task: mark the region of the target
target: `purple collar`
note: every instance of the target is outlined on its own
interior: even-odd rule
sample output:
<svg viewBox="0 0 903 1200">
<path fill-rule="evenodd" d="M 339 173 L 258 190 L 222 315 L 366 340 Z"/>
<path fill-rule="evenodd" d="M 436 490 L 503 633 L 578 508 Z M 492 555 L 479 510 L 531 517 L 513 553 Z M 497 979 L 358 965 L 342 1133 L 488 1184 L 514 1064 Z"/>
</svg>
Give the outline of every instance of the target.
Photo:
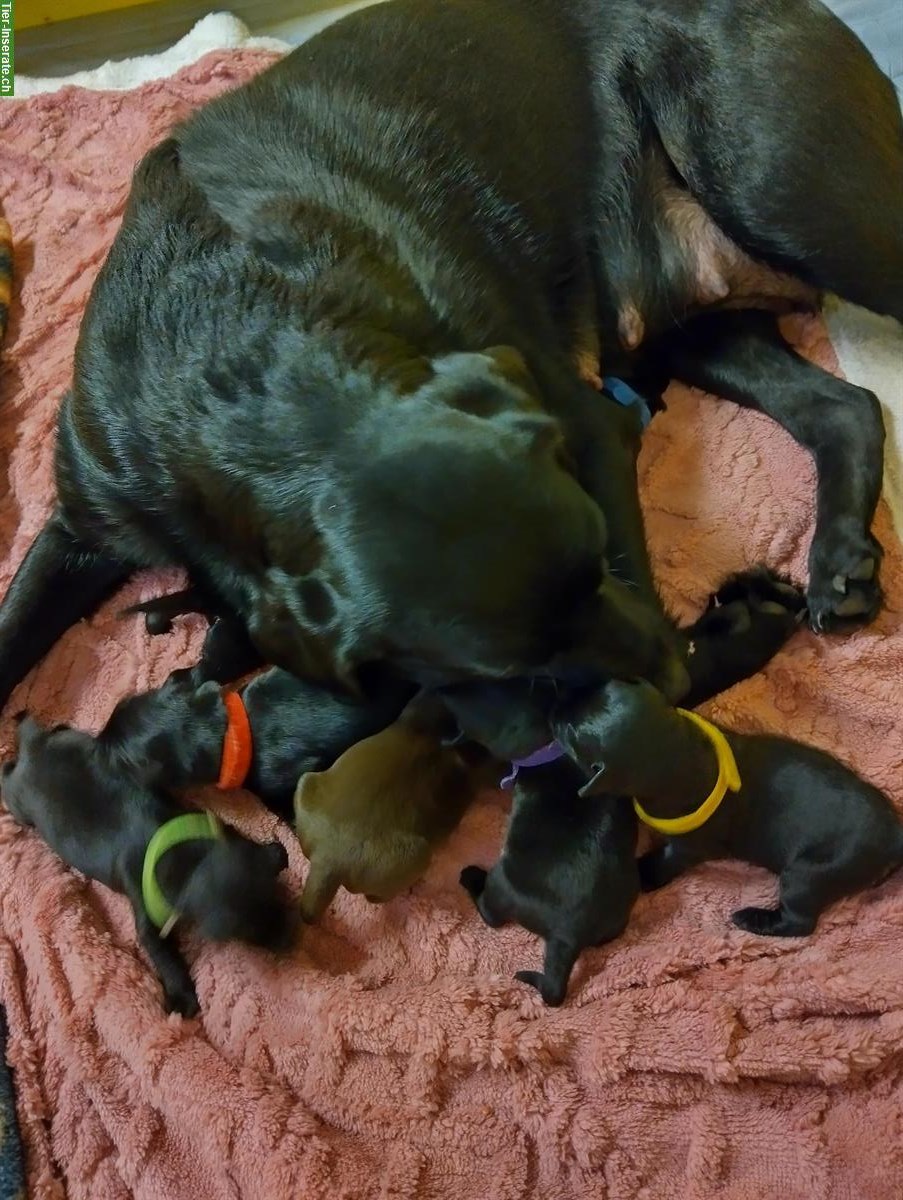
<svg viewBox="0 0 903 1200">
<path fill-rule="evenodd" d="M 530 768 L 548 764 L 562 758 L 565 754 L 565 750 L 556 742 L 552 742 L 521 759 L 512 761 L 510 773 L 501 780 L 500 787 L 506 790 L 512 789 L 516 781 L 520 768 Z"/>
</svg>

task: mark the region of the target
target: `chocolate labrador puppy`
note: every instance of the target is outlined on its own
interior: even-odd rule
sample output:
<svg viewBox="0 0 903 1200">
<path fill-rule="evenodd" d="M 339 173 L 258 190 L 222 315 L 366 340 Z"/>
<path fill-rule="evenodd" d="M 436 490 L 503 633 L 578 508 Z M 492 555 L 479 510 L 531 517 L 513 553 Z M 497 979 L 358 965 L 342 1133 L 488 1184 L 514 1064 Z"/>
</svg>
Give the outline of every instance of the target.
<svg viewBox="0 0 903 1200">
<path fill-rule="evenodd" d="M 879 605 L 879 548 L 869 529 L 881 482 L 883 424 L 875 396 L 805 363 L 780 340 L 774 313 L 817 304 L 825 288 L 880 312 L 903 317 L 903 126 L 895 93 L 857 38 L 812 0 L 395 0 L 349 16 L 246 85 L 204 107 L 139 164 L 123 225 L 91 295 L 59 424 L 56 509 L 23 563 L 0 611 L 0 701 L 59 637 L 141 565 L 180 562 L 218 608 L 241 616 L 264 659 L 330 687 L 355 688 L 362 664 L 383 660 L 420 685 L 520 676 L 583 684 L 609 677 L 645 677 L 675 699 L 687 689 L 686 649 L 659 604 L 646 555 L 634 467 L 637 428 L 632 413 L 592 387 L 601 367 L 651 393 L 671 375 L 770 414 L 813 452 L 818 470 L 818 519 L 810 557 L 809 614 L 816 628 L 872 618 Z"/>
</svg>

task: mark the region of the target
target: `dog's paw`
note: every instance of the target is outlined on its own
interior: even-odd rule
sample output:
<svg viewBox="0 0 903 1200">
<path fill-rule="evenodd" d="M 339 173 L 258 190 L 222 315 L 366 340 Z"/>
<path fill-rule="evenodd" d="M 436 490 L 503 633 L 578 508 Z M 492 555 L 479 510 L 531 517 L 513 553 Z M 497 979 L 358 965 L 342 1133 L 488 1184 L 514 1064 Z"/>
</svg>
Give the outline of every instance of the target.
<svg viewBox="0 0 903 1200">
<path fill-rule="evenodd" d="M 810 552 L 808 600 L 810 626 L 820 632 L 869 623 L 880 610 L 883 597 L 878 578 L 883 551 L 879 543 L 869 535 L 841 531 L 820 539 Z"/>
<path fill-rule="evenodd" d="M 167 1012 L 177 1012 L 187 1019 L 195 1016 L 201 1011 L 195 987 L 189 978 L 187 981 L 172 985 L 165 989 L 165 1004 Z"/>
<path fill-rule="evenodd" d="M 780 908 L 770 909 L 754 907 L 749 907 L 733 912 L 731 920 L 737 928 L 756 935 L 782 937 L 797 937 L 806 936 L 812 932 L 815 922 L 808 919 L 791 917 Z"/>
<path fill-rule="evenodd" d="M 550 1007 L 557 1007 L 561 1005 L 566 995 L 564 990 L 551 988 L 548 984 L 546 977 L 542 972 L 523 970 L 515 973 L 515 979 L 531 986 L 539 992 L 545 1004 Z"/>
<path fill-rule="evenodd" d="M 465 868 L 460 872 L 459 883 L 476 901 L 482 893 L 486 885 L 487 873 L 485 869 L 473 865 Z"/>
</svg>

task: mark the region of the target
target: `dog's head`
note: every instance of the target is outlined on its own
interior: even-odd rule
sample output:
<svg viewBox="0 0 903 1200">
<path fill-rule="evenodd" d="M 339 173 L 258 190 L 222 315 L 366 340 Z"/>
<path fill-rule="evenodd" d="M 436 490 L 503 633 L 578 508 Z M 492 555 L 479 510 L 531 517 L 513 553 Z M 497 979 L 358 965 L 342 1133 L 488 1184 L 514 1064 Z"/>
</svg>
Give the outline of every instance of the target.
<svg viewBox="0 0 903 1200">
<path fill-rule="evenodd" d="M 576 481 L 557 422 L 542 412 L 515 370 L 500 370 L 497 355 L 454 355 L 436 364 L 431 380 L 409 395 L 370 405 L 347 441 L 347 458 L 320 490 L 313 513 L 321 551 L 319 565 L 299 580 L 270 573 L 272 604 L 263 607 L 253 635 L 281 652 L 280 661 L 300 674 L 327 679 L 352 679 L 357 666 L 369 659 L 386 659 L 421 684 L 436 686 L 463 679 L 549 676 L 565 680 L 642 676 L 679 691 L 680 683 L 672 631 L 660 612 L 617 579 L 606 563 L 608 533 L 604 515 Z"/>
<path fill-rule="evenodd" d="M 557 740 L 590 778 L 581 794 L 610 793 L 634 793 L 643 790 L 648 771 L 660 772 L 662 768 L 661 756 L 668 741 L 669 724 L 674 720 L 674 711 L 660 692 L 646 682 L 611 681 L 605 687 L 564 703 L 552 715 L 552 729 Z"/>
<path fill-rule="evenodd" d="M 213 941 L 237 940 L 269 950 L 282 951 L 291 947 L 298 932 L 297 920 L 279 876 L 288 864 L 287 852 L 281 842 L 258 844 L 230 830 L 225 830 L 223 837 L 211 844 L 188 879 L 174 906 L 195 925 L 200 936 Z"/>
</svg>

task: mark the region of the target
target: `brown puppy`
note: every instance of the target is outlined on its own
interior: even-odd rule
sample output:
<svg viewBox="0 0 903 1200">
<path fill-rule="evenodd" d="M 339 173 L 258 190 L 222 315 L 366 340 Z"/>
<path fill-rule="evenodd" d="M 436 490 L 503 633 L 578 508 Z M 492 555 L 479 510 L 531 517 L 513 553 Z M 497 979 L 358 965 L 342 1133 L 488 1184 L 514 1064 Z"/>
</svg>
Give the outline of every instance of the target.
<svg viewBox="0 0 903 1200">
<path fill-rule="evenodd" d="M 301 896 L 301 915 L 306 922 L 319 920 L 341 886 L 375 903 L 387 901 L 410 887 L 427 870 L 434 850 L 454 831 L 481 784 L 481 773 L 473 767 L 469 748 L 444 746 L 437 737 L 401 720 L 378 734 L 365 739 L 346 751 L 328 770 L 303 774 L 295 792 L 295 829 L 304 853 L 312 865 Z"/>
</svg>

